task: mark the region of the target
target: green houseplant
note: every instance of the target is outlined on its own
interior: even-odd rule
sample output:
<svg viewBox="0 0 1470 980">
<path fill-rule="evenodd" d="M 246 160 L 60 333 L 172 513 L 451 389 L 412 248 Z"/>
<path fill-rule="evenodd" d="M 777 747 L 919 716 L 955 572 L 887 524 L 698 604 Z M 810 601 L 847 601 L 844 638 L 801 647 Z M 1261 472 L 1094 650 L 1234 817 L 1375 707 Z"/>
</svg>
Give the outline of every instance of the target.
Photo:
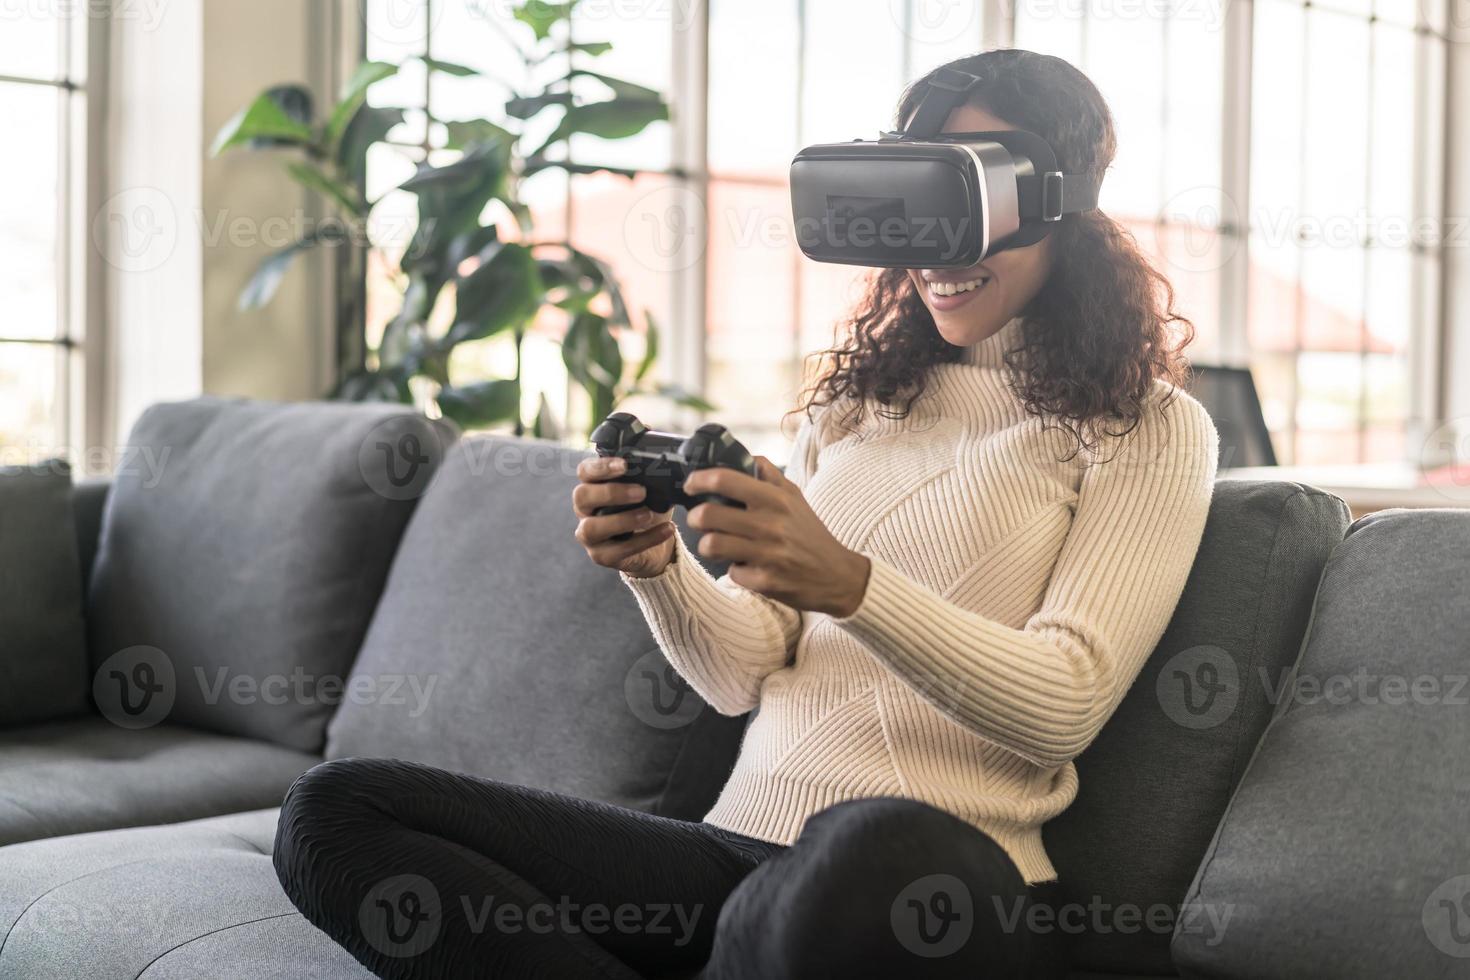
<svg viewBox="0 0 1470 980">
<path fill-rule="evenodd" d="M 630 395 L 655 395 L 699 411 L 711 409 L 698 395 L 651 381 L 659 347 L 657 326 L 648 312 L 632 313 L 608 264 L 565 241 L 540 239 L 520 190 L 526 179 L 551 168 L 574 176 L 604 170 L 632 178 L 633 172 L 567 162 L 563 148 L 576 133 L 620 140 L 668 117 L 668 106 L 660 92 L 585 67 L 612 48 L 608 42 L 573 42 L 569 23 L 578 1 L 523 0 L 512 9 L 523 36 L 514 40 L 525 70 L 558 56 L 567 70 L 539 91 L 513 94 L 504 107 L 504 120 L 472 119 L 446 122 L 444 148 L 458 157 L 442 166 L 425 163 L 399 188 L 416 196 L 417 224 L 392 273 L 404 300 L 374 349 L 367 349 L 360 298 L 370 238 L 369 220 L 377 201 L 368 200 L 364 188 L 366 151 L 405 119 L 403 109 L 368 105 L 368 88 L 398 72 L 401 66 L 369 61 L 360 66 L 324 119 L 315 116 L 310 91 L 299 85 L 277 86 L 261 94 L 221 129 L 211 150 L 216 155 L 241 148 L 293 150 L 284 167 L 293 179 L 329 201 L 335 217 L 265 260 L 239 296 L 242 309 L 268 304 L 294 259 L 308 249 L 330 245 L 345 250 L 338 325 L 339 380 L 331 396 L 351 400 L 422 401 L 427 396 L 443 414 L 472 429 L 506 425 L 516 433 L 555 436 L 563 429 L 544 397 L 532 412 L 523 411 L 522 345 L 533 324 L 549 306 L 562 312 L 561 357 L 570 380 L 587 393 L 583 432 Z M 453 378 L 450 359 L 458 345 L 507 334 L 514 342 L 516 370 L 510 378 Z M 458 76 L 478 74 L 473 68 L 425 57 L 426 70 Z M 532 141 L 526 134 L 544 112 L 559 116 L 548 138 Z M 595 99 L 581 94 L 590 86 L 601 92 Z"/>
</svg>

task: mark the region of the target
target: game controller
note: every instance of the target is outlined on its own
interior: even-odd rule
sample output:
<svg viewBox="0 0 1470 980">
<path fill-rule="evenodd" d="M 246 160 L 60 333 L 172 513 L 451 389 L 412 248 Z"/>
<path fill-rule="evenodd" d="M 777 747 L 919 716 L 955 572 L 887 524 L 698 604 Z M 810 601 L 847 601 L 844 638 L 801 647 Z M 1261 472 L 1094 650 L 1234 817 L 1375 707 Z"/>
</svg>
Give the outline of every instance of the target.
<svg viewBox="0 0 1470 980">
<path fill-rule="evenodd" d="M 683 488 L 685 480 L 693 473 L 703 469 L 725 466 L 754 477 L 757 473 L 755 458 L 721 424 L 705 424 L 688 437 L 651 430 L 630 413 L 613 413 L 592 432 L 591 444 L 599 456 L 625 459 L 628 468 L 626 474 L 612 482 L 635 484 L 645 487 L 647 497 L 640 503 L 605 507 L 597 510 L 598 515 L 614 514 L 646 507 L 662 514 L 677 505 L 688 509 L 709 501 L 743 509 L 741 502 L 713 494 L 686 494 Z M 632 534 L 615 535 L 614 540 L 628 540 Z"/>
</svg>

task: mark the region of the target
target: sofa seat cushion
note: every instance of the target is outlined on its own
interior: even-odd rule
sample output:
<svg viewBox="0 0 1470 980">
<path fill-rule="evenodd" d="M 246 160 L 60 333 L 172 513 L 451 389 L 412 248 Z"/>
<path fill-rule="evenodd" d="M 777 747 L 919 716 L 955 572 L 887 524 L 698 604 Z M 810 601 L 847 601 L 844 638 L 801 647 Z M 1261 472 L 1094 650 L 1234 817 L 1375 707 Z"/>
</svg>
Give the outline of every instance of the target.
<svg viewBox="0 0 1470 980">
<path fill-rule="evenodd" d="M 88 600 L 89 640 L 93 669 L 124 684 L 94 683 L 94 694 L 104 714 L 147 703 L 139 724 L 164 718 L 212 731 L 262 739 L 304 752 L 321 752 L 327 721 L 341 697 L 341 683 L 358 650 L 404 525 L 441 455 L 441 442 L 452 435 L 404 406 L 330 403 L 277 404 L 207 398 L 150 407 L 134 426 L 108 498 Z M 146 703 L 139 684 L 159 693 Z"/>
<path fill-rule="evenodd" d="M 1271 721 L 1190 889 L 1186 915 L 1231 917 L 1221 942 L 1187 931 L 1176 935 L 1172 949 L 1185 976 L 1276 978 L 1464 978 L 1470 965 L 1470 837 L 1466 830 L 1466 805 L 1470 798 L 1470 605 L 1465 587 L 1470 566 L 1470 511 L 1458 510 L 1384 511 L 1361 519 L 1334 553 L 1322 578 L 1308 638 Z"/>
<path fill-rule="evenodd" d="M 384 677 L 406 678 L 397 697 L 348 699 L 330 723 L 327 756 L 394 757 L 681 818 L 698 819 L 707 811 L 732 766 L 744 721 L 717 715 L 665 663 L 632 595 L 614 571 L 593 565 L 573 537 L 577 521 L 570 505 L 577 463 L 587 454 L 525 440 L 468 437 L 452 448 L 408 526 L 350 682 L 374 689 Z"/>
<path fill-rule="evenodd" d="M 169 724 L 138 730 L 123 730 L 100 718 L 90 717 L 0 732 L 0 845 L 67 834 L 186 820 L 279 804 L 293 779 L 320 758 L 263 742 L 230 737 Z"/>
<path fill-rule="evenodd" d="M 85 977 L 97 980 L 155 980 L 214 977 L 292 980 L 304 976 L 328 980 L 372 980 L 352 957 L 299 915 L 280 888 L 270 857 L 277 817 L 276 809 L 265 809 L 179 824 L 91 833 L 0 848 L 0 977 Z"/>
<path fill-rule="evenodd" d="M 1171 974 L 1173 970 L 1169 946 L 1180 906 L 1217 823 L 1270 716 L 1274 685 L 1295 661 L 1309 619 L 1313 594 L 1326 560 L 1344 534 L 1349 518 L 1342 500 L 1321 491 L 1287 482 L 1218 482 L 1201 544 L 1178 606 L 1163 637 L 1113 717 L 1077 762 L 1080 794 L 1071 806 L 1043 829 L 1045 841 L 1059 872 L 1061 901 L 1075 968 L 1103 973 Z M 1190 922 L 1188 928 L 1214 929 L 1211 923 Z"/>
</svg>

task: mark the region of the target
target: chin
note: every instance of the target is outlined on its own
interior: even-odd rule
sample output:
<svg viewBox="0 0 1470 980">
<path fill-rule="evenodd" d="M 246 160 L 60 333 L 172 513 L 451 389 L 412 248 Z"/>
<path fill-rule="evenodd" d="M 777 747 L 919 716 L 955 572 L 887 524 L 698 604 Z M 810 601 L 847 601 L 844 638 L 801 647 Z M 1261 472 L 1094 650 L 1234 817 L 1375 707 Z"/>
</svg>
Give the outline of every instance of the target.
<svg viewBox="0 0 1470 980">
<path fill-rule="evenodd" d="M 995 333 L 1004 326 L 1008 318 L 985 314 L 977 315 L 973 312 L 969 315 L 962 317 L 931 310 L 937 330 L 944 340 L 954 346 L 965 347 L 971 346 L 982 341 Z"/>
</svg>

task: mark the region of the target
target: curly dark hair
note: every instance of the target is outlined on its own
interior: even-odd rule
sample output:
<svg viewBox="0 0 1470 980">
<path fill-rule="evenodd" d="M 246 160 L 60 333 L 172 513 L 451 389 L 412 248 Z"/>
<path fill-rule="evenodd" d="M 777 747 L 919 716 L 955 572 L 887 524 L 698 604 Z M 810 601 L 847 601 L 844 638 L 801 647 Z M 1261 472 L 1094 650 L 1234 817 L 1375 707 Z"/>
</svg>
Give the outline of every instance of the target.
<svg viewBox="0 0 1470 980">
<path fill-rule="evenodd" d="M 1073 452 L 1095 449 L 1102 437 L 1126 435 L 1139 425 L 1154 380 L 1161 378 L 1182 386 L 1189 372 L 1182 352 L 1193 336 L 1193 324 L 1174 310 L 1174 291 L 1166 277 L 1152 267 L 1130 232 L 1099 210 L 1066 215 L 1051 232 L 1052 266 L 1044 285 L 1022 311 L 1022 346 L 1006 354 L 1013 388 L 1029 413 L 1070 431 L 1076 440 Z M 883 416 L 902 418 L 925 389 L 932 365 L 959 361 L 962 349 L 944 340 L 905 269 L 884 269 L 873 274 L 865 296 L 843 327 L 845 339 L 815 356 L 825 368 L 805 393 L 801 413 L 848 398 L 853 403 L 839 421 L 853 430 L 865 415 L 865 399 L 875 399 Z M 944 66 L 981 77 L 969 101 L 1012 125 L 1041 135 L 1052 147 L 1062 170 L 1101 176 L 1115 156 L 1116 138 L 1111 114 L 1100 92 L 1082 72 L 1059 58 L 1019 49 L 998 49 L 954 61 Z M 900 128 L 916 109 L 931 74 L 909 86 L 895 116 Z"/>
</svg>

